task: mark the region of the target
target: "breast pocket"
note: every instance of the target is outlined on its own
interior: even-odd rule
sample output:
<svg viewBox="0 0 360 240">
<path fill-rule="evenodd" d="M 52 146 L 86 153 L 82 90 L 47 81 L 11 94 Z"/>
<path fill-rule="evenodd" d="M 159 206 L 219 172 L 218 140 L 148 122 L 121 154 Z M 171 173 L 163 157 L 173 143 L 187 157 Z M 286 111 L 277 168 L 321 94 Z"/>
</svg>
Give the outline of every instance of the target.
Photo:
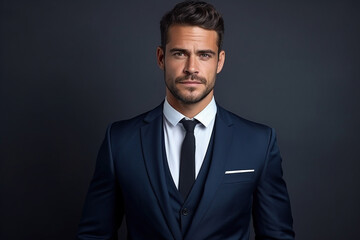
<svg viewBox="0 0 360 240">
<path fill-rule="evenodd" d="M 223 183 L 232 183 L 249 182 L 253 182 L 255 177 L 255 173 L 254 171 L 244 172 L 231 173 L 229 170 L 230 173 L 226 173 L 223 179 Z"/>
</svg>

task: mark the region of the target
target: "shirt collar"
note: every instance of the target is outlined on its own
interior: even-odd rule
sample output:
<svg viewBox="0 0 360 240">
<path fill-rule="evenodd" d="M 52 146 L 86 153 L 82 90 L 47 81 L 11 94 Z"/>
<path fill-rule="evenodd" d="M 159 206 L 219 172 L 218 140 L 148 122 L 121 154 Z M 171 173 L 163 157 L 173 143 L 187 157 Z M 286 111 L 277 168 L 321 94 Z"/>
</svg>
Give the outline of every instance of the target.
<svg viewBox="0 0 360 240">
<path fill-rule="evenodd" d="M 217 108 L 216 103 L 214 97 L 212 97 L 212 99 L 210 103 L 199 113 L 193 118 L 197 119 L 200 122 L 206 127 L 208 126 L 215 117 L 217 112 Z M 163 110 L 163 113 L 168 122 L 174 126 L 175 126 L 184 118 L 189 119 L 173 108 L 168 102 L 166 98 L 165 98 Z"/>
</svg>

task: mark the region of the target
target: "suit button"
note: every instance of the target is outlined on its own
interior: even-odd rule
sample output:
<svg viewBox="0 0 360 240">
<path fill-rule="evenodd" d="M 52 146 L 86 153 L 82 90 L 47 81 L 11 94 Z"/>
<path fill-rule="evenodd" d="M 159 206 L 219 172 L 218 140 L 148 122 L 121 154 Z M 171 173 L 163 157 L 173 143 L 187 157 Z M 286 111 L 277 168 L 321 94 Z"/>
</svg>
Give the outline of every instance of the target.
<svg viewBox="0 0 360 240">
<path fill-rule="evenodd" d="M 187 216 L 189 214 L 189 210 L 187 208 L 183 208 L 181 212 L 183 216 Z"/>
</svg>

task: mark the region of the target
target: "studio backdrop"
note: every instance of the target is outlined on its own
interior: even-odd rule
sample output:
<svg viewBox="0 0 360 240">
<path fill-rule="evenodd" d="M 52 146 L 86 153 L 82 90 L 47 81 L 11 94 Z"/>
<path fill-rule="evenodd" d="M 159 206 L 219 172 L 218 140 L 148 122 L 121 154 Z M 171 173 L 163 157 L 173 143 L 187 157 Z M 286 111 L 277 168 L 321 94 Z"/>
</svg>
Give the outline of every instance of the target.
<svg viewBox="0 0 360 240">
<path fill-rule="evenodd" d="M 0 239 L 9 240 L 32 239 L 57 240 L 74 239 L 86 194 L 94 169 L 97 153 L 104 136 L 106 128 L 111 122 L 132 117 L 156 106 L 165 98 L 163 72 L 157 67 L 155 53 L 160 41 L 159 21 L 163 14 L 174 6 L 177 1 L 114 1 L 49 1 L 1 0 L 0 5 L 0 173 Z M 357 230 L 360 225 L 360 189 L 359 185 L 360 83 L 360 10 L 358 1 L 289 1 L 275 0 L 253 1 L 221 0 L 211 1 L 223 15 L 225 22 L 224 48 L 226 52 L 225 67 L 216 79 L 215 98 L 220 105 L 245 118 L 268 125 L 276 129 L 283 160 L 284 175 L 290 196 L 297 239 L 310 240 L 345 240 L 358 238 Z"/>
</svg>

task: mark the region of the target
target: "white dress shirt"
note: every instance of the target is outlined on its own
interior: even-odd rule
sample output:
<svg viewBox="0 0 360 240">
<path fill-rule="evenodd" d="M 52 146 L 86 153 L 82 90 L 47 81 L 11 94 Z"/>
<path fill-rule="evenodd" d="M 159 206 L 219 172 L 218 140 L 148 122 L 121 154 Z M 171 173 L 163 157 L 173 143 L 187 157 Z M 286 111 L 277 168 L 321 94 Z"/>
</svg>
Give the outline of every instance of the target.
<svg viewBox="0 0 360 240">
<path fill-rule="evenodd" d="M 169 168 L 174 182 L 178 189 L 179 178 L 181 145 L 185 137 L 186 132 L 180 120 L 184 118 L 189 119 L 175 109 L 168 103 L 167 99 L 165 99 L 163 110 L 164 120 L 163 122 L 165 149 Z M 213 97 L 210 103 L 198 114 L 194 118 L 199 121 L 194 130 L 195 140 L 195 178 L 196 178 L 201 168 L 211 137 L 214 125 L 217 109 L 215 101 Z"/>
</svg>

